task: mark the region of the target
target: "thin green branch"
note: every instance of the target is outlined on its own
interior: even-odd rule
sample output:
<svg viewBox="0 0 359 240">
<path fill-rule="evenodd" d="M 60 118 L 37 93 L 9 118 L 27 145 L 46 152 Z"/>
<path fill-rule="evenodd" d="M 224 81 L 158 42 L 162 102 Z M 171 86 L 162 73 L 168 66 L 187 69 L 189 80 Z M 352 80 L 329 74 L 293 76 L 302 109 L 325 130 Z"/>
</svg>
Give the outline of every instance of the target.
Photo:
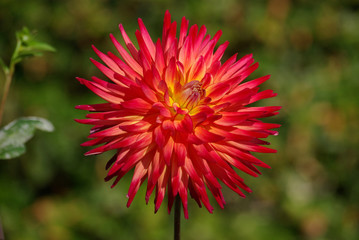
<svg viewBox="0 0 359 240">
<path fill-rule="evenodd" d="M 5 67 L 3 67 L 3 69 L 5 77 L 5 81 L 4 88 L 0 105 L 0 127 L 1 125 L 2 119 L 4 111 L 5 105 L 10 88 L 14 72 L 16 63 L 16 59 L 21 47 L 21 42 L 18 38 L 17 40 L 17 44 L 11 59 L 9 68 Z"/>
</svg>

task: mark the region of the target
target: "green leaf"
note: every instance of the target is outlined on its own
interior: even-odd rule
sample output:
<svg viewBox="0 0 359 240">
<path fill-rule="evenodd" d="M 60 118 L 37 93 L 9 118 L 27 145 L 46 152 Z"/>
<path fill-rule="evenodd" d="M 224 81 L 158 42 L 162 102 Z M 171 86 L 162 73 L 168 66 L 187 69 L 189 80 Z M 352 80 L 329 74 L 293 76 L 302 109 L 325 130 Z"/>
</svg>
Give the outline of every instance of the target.
<svg viewBox="0 0 359 240">
<path fill-rule="evenodd" d="M 37 52 L 32 50 L 24 51 L 26 50 L 22 50 L 17 54 L 16 58 L 13 59 L 13 63 L 15 64 L 20 62 L 25 58 L 33 57 L 37 56 L 41 56 L 44 54 L 41 52 Z"/>
<path fill-rule="evenodd" d="M 56 51 L 54 47 L 50 46 L 50 45 L 45 43 L 32 40 L 27 42 L 27 46 L 30 50 L 31 49 L 39 51 L 49 51 L 53 52 Z"/>
<path fill-rule="evenodd" d="M 54 128 L 51 122 L 43 118 L 35 117 L 23 117 L 13 121 L 0 130 L 0 159 L 9 159 L 17 157 L 25 153 L 26 149 L 24 144 L 34 136 L 35 129 L 39 129 L 43 131 L 52 132 Z"/>
</svg>

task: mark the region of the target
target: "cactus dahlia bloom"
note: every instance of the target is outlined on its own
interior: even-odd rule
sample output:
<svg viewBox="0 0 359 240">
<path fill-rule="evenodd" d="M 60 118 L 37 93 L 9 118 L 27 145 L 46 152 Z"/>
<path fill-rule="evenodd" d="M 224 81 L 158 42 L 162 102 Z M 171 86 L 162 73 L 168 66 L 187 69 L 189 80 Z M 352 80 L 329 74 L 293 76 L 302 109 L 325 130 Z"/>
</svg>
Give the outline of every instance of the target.
<svg viewBox="0 0 359 240">
<path fill-rule="evenodd" d="M 221 59 L 229 42 L 226 42 L 215 49 L 222 31 L 217 32 L 212 38 L 206 32 L 206 27 L 191 26 L 188 31 L 189 21 L 183 17 L 179 31 L 179 37 L 176 36 L 176 22 L 171 22 L 170 12 L 165 13 L 162 39 L 153 42 L 141 19 L 138 19 L 139 29 L 135 33 L 139 48 L 137 49 L 120 24 L 119 28 L 128 51 L 110 34 L 111 39 L 118 52 L 116 55 L 110 52 L 105 54 L 92 47 L 104 64 L 92 59 L 90 60 L 110 79 L 110 83 L 93 76 L 91 80 L 77 78 L 80 82 L 107 102 L 91 105 L 78 105 L 77 109 L 90 111 L 86 119 L 76 120 L 80 123 L 94 125 L 89 136 L 90 140 L 81 145 L 85 146 L 102 145 L 87 152 L 86 155 L 97 154 L 116 149 L 116 153 L 106 166 L 109 170 L 106 180 L 115 179 L 113 186 L 127 173 L 133 168 L 133 177 L 129 188 L 127 207 L 131 204 L 140 186 L 147 181 L 146 203 L 155 191 L 155 212 L 159 209 L 167 191 L 169 213 L 176 196 L 180 195 L 186 219 L 188 216 L 188 193 L 200 206 L 204 205 L 210 213 L 214 209 L 210 204 L 207 193 L 211 192 L 220 207 L 224 207 L 225 201 L 221 191 L 222 187 L 221 182 L 244 198 L 243 191 L 251 192 L 237 172 L 239 170 L 253 176 L 260 174 L 257 166 L 269 168 L 269 166 L 253 156 L 251 152 L 273 153 L 277 151 L 263 146 L 270 143 L 259 139 L 278 133 L 270 129 L 279 128 L 278 124 L 265 123 L 257 119 L 276 115 L 280 107 L 273 106 L 257 107 L 247 106 L 257 101 L 277 95 L 271 90 L 259 91 L 259 85 L 268 80 L 270 75 L 249 81 L 244 81 L 258 66 L 249 54 L 238 60 L 236 54 L 222 64 Z"/>
</svg>

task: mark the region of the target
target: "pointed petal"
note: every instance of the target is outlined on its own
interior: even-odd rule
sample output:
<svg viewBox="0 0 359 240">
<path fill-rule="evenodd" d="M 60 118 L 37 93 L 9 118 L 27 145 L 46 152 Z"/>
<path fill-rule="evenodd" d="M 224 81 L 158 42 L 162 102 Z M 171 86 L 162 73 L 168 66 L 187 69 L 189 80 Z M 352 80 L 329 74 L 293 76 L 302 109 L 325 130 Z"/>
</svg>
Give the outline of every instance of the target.
<svg viewBox="0 0 359 240">
<path fill-rule="evenodd" d="M 155 59 L 155 56 L 156 48 L 145 26 L 142 20 L 139 17 L 138 22 L 140 29 L 141 34 L 145 44 L 152 57 L 152 59 Z"/>
<path fill-rule="evenodd" d="M 138 61 L 138 50 L 137 50 L 132 42 L 125 31 L 121 23 L 119 26 L 119 28 L 126 45 L 130 52 L 133 58 L 137 61 Z"/>
<path fill-rule="evenodd" d="M 195 136 L 199 138 L 202 141 L 207 143 L 210 142 L 217 142 L 223 140 L 225 137 L 217 135 L 217 134 L 212 133 L 205 129 L 201 127 L 197 127 L 195 130 Z"/>
<path fill-rule="evenodd" d="M 168 166 L 170 165 L 170 161 L 172 156 L 174 144 L 173 138 L 172 137 L 169 137 L 168 141 L 167 139 L 167 142 L 162 150 L 163 152 L 163 157 L 165 162 Z"/>
<path fill-rule="evenodd" d="M 117 50 L 120 54 L 124 60 L 128 65 L 130 67 L 136 72 L 139 74 L 142 74 L 142 69 L 141 67 L 135 59 L 131 56 L 128 53 L 117 40 L 111 33 L 110 36 L 110 37 Z"/>
</svg>

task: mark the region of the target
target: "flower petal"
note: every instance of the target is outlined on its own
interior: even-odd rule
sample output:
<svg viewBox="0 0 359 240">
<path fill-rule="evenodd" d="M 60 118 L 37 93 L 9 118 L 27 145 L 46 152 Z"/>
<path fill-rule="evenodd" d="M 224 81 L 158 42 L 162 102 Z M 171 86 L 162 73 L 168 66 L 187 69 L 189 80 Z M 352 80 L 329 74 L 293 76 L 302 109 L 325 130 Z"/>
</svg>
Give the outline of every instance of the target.
<svg viewBox="0 0 359 240">
<path fill-rule="evenodd" d="M 201 127 L 197 127 L 195 130 L 195 136 L 199 138 L 201 141 L 206 142 L 217 142 L 223 140 L 225 137 L 218 135 L 214 133 L 210 132 L 207 130 Z"/>
</svg>

